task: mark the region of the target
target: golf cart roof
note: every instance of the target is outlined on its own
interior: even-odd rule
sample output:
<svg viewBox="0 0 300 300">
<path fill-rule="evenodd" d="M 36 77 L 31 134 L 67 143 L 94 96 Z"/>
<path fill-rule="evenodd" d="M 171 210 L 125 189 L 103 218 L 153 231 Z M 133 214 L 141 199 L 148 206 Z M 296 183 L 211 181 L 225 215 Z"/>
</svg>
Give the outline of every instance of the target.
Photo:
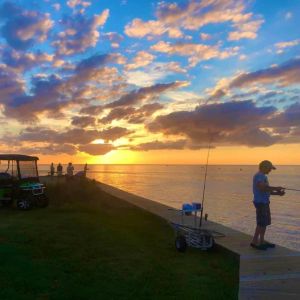
<svg viewBox="0 0 300 300">
<path fill-rule="evenodd" d="M 40 158 L 32 156 L 17 154 L 0 154 L 0 160 L 8 160 L 25 161 L 35 161 L 39 159 Z"/>
</svg>

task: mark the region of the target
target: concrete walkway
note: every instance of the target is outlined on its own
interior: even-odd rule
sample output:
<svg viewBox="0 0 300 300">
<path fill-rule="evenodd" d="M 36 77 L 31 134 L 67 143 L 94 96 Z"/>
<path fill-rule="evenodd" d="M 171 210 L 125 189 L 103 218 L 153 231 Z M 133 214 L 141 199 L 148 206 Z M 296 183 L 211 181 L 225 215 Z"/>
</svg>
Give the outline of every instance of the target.
<svg viewBox="0 0 300 300">
<path fill-rule="evenodd" d="M 239 256 L 240 264 L 239 291 L 239 299 L 257 299 L 266 300 L 270 299 L 274 300 L 279 299 L 300 299 L 300 252 L 295 251 L 282 247 L 278 246 L 274 249 L 269 249 L 266 251 L 258 251 L 248 246 L 252 238 L 248 235 L 243 233 L 213 222 L 207 221 L 203 221 L 204 228 L 214 230 L 225 234 L 225 237 L 219 238 L 216 241 L 218 245 L 225 248 Z M 100 188 L 104 191 L 114 196 L 124 200 L 161 217 L 169 221 L 174 221 L 174 212 L 170 211 L 170 207 L 148 199 L 140 197 L 108 185 L 102 183 L 98 183 Z M 193 225 L 194 217 L 184 219 L 190 219 L 186 225 Z"/>
</svg>

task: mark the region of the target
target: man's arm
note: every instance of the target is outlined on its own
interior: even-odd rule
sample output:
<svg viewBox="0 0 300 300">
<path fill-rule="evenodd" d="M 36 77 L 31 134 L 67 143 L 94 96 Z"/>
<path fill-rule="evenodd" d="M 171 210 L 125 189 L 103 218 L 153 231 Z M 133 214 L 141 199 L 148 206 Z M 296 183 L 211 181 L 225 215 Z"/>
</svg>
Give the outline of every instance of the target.
<svg viewBox="0 0 300 300">
<path fill-rule="evenodd" d="M 276 195 L 283 196 L 285 193 L 284 188 L 279 186 L 280 187 L 276 187 L 270 186 L 265 182 L 260 181 L 257 183 L 258 189 L 264 192 L 270 192 L 271 195 Z"/>
</svg>

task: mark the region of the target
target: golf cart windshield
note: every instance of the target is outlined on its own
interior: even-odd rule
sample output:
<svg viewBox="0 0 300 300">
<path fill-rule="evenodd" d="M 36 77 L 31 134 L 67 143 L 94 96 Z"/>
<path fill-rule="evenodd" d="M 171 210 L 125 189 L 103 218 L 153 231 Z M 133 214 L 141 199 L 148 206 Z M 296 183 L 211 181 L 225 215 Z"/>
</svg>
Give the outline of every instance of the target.
<svg viewBox="0 0 300 300">
<path fill-rule="evenodd" d="M 17 165 L 16 161 L 10 160 L 0 160 L 0 179 L 8 179 L 13 177 L 17 177 Z"/>
<path fill-rule="evenodd" d="M 19 161 L 20 174 L 21 178 L 34 178 L 38 177 L 37 169 L 35 161 Z"/>
</svg>

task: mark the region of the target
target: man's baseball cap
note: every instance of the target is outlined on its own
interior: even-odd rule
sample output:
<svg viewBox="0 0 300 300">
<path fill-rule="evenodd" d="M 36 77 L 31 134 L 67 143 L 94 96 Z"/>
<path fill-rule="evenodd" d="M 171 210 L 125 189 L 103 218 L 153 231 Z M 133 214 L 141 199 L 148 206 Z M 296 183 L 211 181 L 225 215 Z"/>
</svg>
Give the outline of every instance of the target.
<svg viewBox="0 0 300 300">
<path fill-rule="evenodd" d="M 275 171 L 276 167 L 268 160 L 263 160 L 265 161 L 260 162 L 259 166 L 260 170 L 262 168 L 267 168 L 274 169 Z"/>
</svg>

